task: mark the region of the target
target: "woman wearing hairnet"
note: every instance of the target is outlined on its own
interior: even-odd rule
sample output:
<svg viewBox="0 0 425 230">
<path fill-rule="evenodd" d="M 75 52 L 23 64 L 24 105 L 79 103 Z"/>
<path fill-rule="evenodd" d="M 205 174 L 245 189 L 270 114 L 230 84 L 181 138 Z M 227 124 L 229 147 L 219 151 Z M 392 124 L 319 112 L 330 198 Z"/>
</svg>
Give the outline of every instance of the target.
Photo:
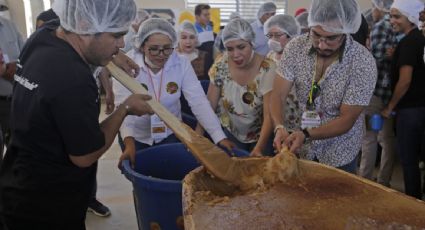
<svg viewBox="0 0 425 230">
<path fill-rule="evenodd" d="M 394 87 L 392 97 L 386 107 L 381 113 L 385 118 L 389 118 L 395 109 L 397 115 L 396 119 L 397 141 L 397 151 L 400 157 L 403 169 L 405 193 L 418 199 L 422 199 L 421 182 L 421 176 L 418 164 L 420 152 L 422 136 L 425 131 L 425 92 L 424 88 L 425 84 L 425 65 L 423 61 L 425 42 L 425 38 L 418 29 L 419 21 L 419 13 L 424 8 L 424 3 L 418 0 L 395 0 L 392 5 L 390 11 L 390 22 L 394 32 L 403 34 L 404 36 L 399 42 L 394 52 L 392 60 L 392 72 Z"/>
<path fill-rule="evenodd" d="M 268 44 L 270 51 L 267 56 L 269 58 L 274 61 L 275 61 L 276 65 L 280 62 L 283 57 L 283 51 L 287 43 L 294 37 L 300 35 L 300 27 L 293 16 L 287 15 L 275 15 L 268 19 L 264 25 L 264 33 L 268 39 Z M 293 87 L 287 98 L 286 102 L 285 111 L 284 126 L 291 132 L 299 129 L 301 116 L 297 99 Z"/>
<path fill-rule="evenodd" d="M 208 71 L 213 63 L 211 56 L 207 54 L 207 52 L 200 50 L 196 48 L 199 44 L 198 38 L 198 34 L 193 24 L 189 21 L 185 21 L 179 26 L 178 33 L 178 41 L 177 52 L 182 55 L 187 57 L 191 63 L 194 70 L 199 80 L 208 80 Z"/>
<path fill-rule="evenodd" d="M 184 58 L 173 51 L 177 41 L 177 35 L 172 25 L 167 20 L 156 18 L 151 18 L 142 23 L 134 42 L 134 49 L 127 54 L 140 66 L 140 72 L 136 78 L 148 91 L 150 95 L 164 106 L 173 114 L 181 119 L 181 111 L 180 98 L 183 93 L 189 104 L 193 113 L 199 122 L 204 126 L 214 142 L 220 144 L 228 149 L 232 149 L 232 144 L 227 140 L 225 135 L 216 116 L 210 106 L 203 90 L 188 59 Z M 120 130 L 125 144 L 122 159 L 129 156 L 133 164 L 136 151 L 141 149 L 160 144 L 178 142 L 178 140 L 170 129 L 169 130 L 157 115 L 146 115 L 141 117 L 134 116 L 130 116 L 125 119 Z M 117 81 L 113 83 L 114 91 L 118 98 L 131 94 L 128 90 Z M 120 104 L 120 100 L 115 103 Z"/>
<path fill-rule="evenodd" d="M 268 106 L 262 106 L 268 103 L 274 77 L 275 65 L 273 61 L 255 53 L 253 48 L 255 36 L 254 32 L 248 22 L 242 19 L 234 19 L 227 24 L 223 31 L 222 36 L 223 41 L 226 51 L 222 56 L 218 57 L 209 72 L 210 80 L 210 85 L 208 91 L 208 98 L 214 110 L 218 113 L 221 123 L 228 137 L 240 148 L 251 152 L 252 155 L 259 156 L 263 154 L 271 154 L 273 151 L 270 135 L 272 131 Z"/>
</svg>

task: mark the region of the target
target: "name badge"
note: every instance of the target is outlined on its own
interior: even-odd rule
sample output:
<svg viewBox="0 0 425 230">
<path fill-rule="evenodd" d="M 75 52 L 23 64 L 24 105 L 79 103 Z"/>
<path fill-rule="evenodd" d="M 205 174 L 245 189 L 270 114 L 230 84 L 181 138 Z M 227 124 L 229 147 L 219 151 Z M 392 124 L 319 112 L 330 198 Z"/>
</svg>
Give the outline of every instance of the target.
<svg viewBox="0 0 425 230">
<path fill-rule="evenodd" d="M 167 137 L 167 127 L 163 121 L 155 114 L 150 117 L 151 121 L 151 136 L 155 141 L 159 140 L 164 139 Z"/>
<path fill-rule="evenodd" d="M 321 124 L 321 119 L 319 115 L 316 111 L 307 111 L 303 112 L 301 120 L 301 127 L 302 129 L 319 127 Z"/>
</svg>

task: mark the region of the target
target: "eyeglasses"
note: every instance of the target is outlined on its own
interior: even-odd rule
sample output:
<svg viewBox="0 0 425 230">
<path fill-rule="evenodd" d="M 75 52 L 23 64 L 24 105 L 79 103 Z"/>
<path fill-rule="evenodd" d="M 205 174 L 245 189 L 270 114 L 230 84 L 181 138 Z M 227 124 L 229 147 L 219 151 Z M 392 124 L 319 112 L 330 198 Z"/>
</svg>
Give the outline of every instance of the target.
<svg viewBox="0 0 425 230">
<path fill-rule="evenodd" d="M 323 42 L 327 44 L 328 45 L 334 45 L 340 42 L 345 36 L 344 34 L 340 35 L 324 36 L 319 35 L 318 33 L 313 30 L 310 29 L 309 33 L 314 43 L 318 43 Z"/>
<path fill-rule="evenodd" d="M 290 37 L 285 33 L 269 33 L 265 35 L 268 39 L 274 39 L 272 38 L 280 39 L 280 37 L 285 36 L 288 38 Z"/>
<path fill-rule="evenodd" d="M 160 49 L 161 48 L 155 47 L 150 47 L 152 48 L 148 48 L 149 54 L 153 56 L 159 56 L 162 51 L 163 55 L 167 56 L 169 55 L 173 52 L 174 48 L 168 47 Z"/>
<path fill-rule="evenodd" d="M 318 82 L 314 82 L 308 98 L 306 103 L 307 109 L 312 110 L 316 109 L 315 108 L 315 102 L 314 102 L 316 98 L 320 95 L 321 88 L 320 87 L 317 83 Z M 311 101 L 310 99 L 311 96 Z"/>
</svg>

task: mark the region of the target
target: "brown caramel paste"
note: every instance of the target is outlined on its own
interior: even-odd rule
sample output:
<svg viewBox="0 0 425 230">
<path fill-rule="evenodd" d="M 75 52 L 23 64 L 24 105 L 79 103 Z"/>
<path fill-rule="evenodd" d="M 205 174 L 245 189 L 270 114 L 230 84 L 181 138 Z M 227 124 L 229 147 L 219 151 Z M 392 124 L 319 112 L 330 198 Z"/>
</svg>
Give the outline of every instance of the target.
<svg viewBox="0 0 425 230">
<path fill-rule="evenodd" d="M 313 162 L 296 159 L 292 154 L 282 153 L 272 158 L 259 158 L 235 159 L 241 163 L 234 169 L 241 180 L 237 183 L 229 184 L 212 177 L 202 168 L 198 168 L 186 176 L 183 185 L 183 198 L 185 229 L 214 229 L 360 229 L 425 229 L 425 203 L 361 178 L 330 167 Z"/>
</svg>

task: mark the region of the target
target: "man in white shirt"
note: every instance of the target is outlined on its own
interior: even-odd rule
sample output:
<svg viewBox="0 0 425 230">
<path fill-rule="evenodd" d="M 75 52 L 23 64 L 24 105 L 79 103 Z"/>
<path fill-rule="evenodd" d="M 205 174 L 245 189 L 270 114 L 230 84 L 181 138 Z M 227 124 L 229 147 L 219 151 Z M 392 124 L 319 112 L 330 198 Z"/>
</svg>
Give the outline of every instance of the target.
<svg viewBox="0 0 425 230">
<path fill-rule="evenodd" d="M 255 51 L 261 55 L 265 56 L 269 53 L 268 40 L 264 33 L 264 24 L 268 19 L 276 14 L 276 9 L 277 9 L 276 5 L 272 2 L 267 2 L 260 6 L 260 7 L 257 13 L 257 18 L 251 25 L 256 35 L 255 39 L 255 43 L 254 47 Z"/>
</svg>

